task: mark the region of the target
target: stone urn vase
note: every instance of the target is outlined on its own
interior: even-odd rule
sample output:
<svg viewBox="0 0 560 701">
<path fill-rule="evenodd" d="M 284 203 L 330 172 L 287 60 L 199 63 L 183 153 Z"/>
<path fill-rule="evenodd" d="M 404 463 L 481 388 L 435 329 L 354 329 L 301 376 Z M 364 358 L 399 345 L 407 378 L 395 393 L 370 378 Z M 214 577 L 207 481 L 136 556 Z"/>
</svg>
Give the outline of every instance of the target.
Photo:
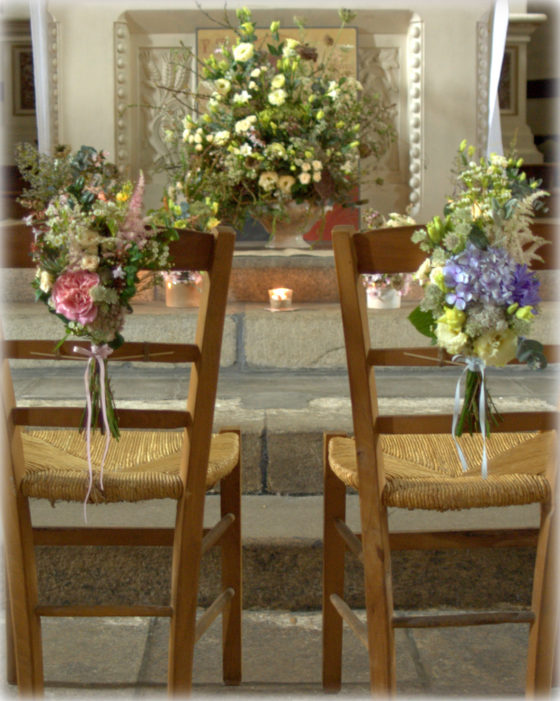
<svg viewBox="0 0 560 701">
<path fill-rule="evenodd" d="M 398 291 L 391 287 L 384 289 L 379 289 L 375 290 L 371 288 L 367 290 L 367 307 L 374 309 L 391 309 L 400 308 L 401 304 L 401 295 Z"/>
<path fill-rule="evenodd" d="M 281 217 L 275 217 L 271 215 L 262 215 L 257 218 L 269 234 L 270 238 L 265 247 L 273 249 L 281 249 L 292 248 L 307 249 L 311 246 L 303 237 L 323 215 L 322 207 L 306 201 L 299 203 L 292 201 L 286 205 L 286 215 Z"/>
</svg>

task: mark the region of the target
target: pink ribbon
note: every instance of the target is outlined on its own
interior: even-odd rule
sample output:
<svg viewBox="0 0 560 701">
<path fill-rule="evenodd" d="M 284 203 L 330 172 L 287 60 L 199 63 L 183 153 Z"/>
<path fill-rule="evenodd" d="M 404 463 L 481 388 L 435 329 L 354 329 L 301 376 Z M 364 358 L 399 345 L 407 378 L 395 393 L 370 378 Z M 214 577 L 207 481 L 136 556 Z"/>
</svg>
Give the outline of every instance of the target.
<svg viewBox="0 0 560 701">
<path fill-rule="evenodd" d="M 89 476 L 89 483 L 87 492 L 84 503 L 84 517 L 87 523 L 86 510 L 87 503 L 93 487 L 93 473 L 91 453 L 91 429 L 92 399 L 90 389 L 90 370 L 92 363 L 97 362 L 99 369 L 101 393 L 101 410 L 105 434 L 105 447 L 101 461 L 100 468 L 100 489 L 103 490 L 103 468 L 108 451 L 110 442 L 110 431 L 106 408 L 105 375 L 105 361 L 109 355 L 114 351 L 106 344 L 99 346 L 91 343 L 91 349 L 87 349 L 79 346 L 74 346 L 73 351 L 80 354 L 88 357 L 84 378 L 86 393 L 86 406 L 87 410 L 86 425 L 86 440 Z"/>
</svg>

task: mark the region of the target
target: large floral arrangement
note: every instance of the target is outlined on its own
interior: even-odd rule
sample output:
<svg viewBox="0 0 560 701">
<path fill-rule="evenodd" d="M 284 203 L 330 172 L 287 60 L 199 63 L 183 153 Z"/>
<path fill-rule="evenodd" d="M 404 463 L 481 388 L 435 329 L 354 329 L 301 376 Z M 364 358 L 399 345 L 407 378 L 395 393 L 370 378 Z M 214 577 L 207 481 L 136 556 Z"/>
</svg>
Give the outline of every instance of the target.
<svg viewBox="0 0 560 701">
<path fill-rule="evenodd" d="M 336 203 L 350 206 L 357 198 L 357 185 L 364 174 L 360 159 L 381 155 L 393 137 L 392 108 L 377 97 L 365 96 L 361 83 L 340 69 L 344 48 L 327 34 L 322 59 L 317 48 L 306 42 L 304 28 L 299 22 L 300 38 L 282 38 L 279 21 L 273 21 L 265 37 L 260 39 L 249 9 L 237 9 L 238 26 L 230 28 L 236 33 L 234 42 L 225 41 L 214 54 L 200 62 L 198 75 L 202 78 L 194 112 L 183 110 L 166 132 L 170 148 L 166 167 L 170 180 L 167 196 L 169 214 L 183 224 L 208 229 L 222 222 L 242 227 L 247 215 L 257 219 L 282 220 L 289 202 L 304 202 L 324 208 Z M 343 29 L 355 16 L 345 10 L 339 13 Z"/>
<path fill-rule="evenodd" d="M 502 366 L 516 358 L 534 367 L 543 367 L 546 363 L 540 343 L 526 339 L 539 309 L 539 281 L 530 268 L 531 262 L 539 257 L 536 251 L 545 241 L 531 232 L 531 222 L 546 193 L 539 189 L 539 182 L 527 180 L 520 159 L 495 155 L 474 161 L 474 149 L 462 141 L 457 158 L 456 191 L 445 207 L 443 217 L 435 216 L 424 229 L 416 231 L 412 237 L 428 255 L 416 275 L 424 291 L 423 300 L 410 317 L 416 328 L 432 338 L 434 343 L 466 363 L 465 395 L 462 409 L 453 427 L 454 435 L 461 435 L 463 430 L 489 432 L 491 421 L 498 418 L 490 397 L 484 386 L 485 365 Z"/>
<path fill-rule="evenodd" d="M 70 336 L 83 338 L 91 341 L 89 387 L 90 410 L 84 420 L 88 429 L 101 422 L 101 428 L 118 437 L 118 428 L 109 381 L 105 369 L 107 356 L 123 343 L 122 331 L 126 314 L 132 312 L 130 301 L 139 289 L 141 270 L 160 271 L 168 266 L 168 240 L 174 236 L 171 231 L 154 226 L 142 215 L 143 179 L 141 174 L 136 186 L 119 178 L 116 168 L 107 161 L 106 154 L 84 146 L 74 153 L 67 148 L 59 148 L 53 157 L 40 153 L 28 143 L 19 148 L 16 159 L 23 177 L 29 184 L 19 201 L 32 212 L 23 220 L 33 228 L 34 238 L 31 254 L 38 270 L 33 283 L 38 301 L 42 301 L 64 324 L 64 335 L 59 345 Z M 155 280 L 147 275 L 142 284 L 150 284 Z"/>
</svg>

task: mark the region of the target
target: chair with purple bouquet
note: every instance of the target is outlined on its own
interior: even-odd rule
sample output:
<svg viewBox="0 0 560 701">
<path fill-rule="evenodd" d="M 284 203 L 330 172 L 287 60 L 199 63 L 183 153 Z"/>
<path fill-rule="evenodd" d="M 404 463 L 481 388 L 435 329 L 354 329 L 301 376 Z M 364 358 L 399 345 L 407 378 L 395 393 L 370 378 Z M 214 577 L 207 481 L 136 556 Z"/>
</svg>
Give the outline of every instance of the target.
<svg viewBox="0 0 560 701">
<path fill-rule="evenodd" d="M 489 434 L 452 435 L 452 414 L 380 415 L 375 374 L 375 366 L 443 365 L 464 349 L 448 353 L 441 347 L 442 329 L 436 347 L 386 349 L 371 346 L 370 323 L 375 333 L 375 317 L 368 320 L 362 275 L 417 271 L 427 256 L 410 239 L 415 231 L 422 240 L 427 228 L 411 226 L 358 233 L 350 227 L 336 227 L 332 233 L 348 366 L 354 434 L 325 433 L 324 452 L 323 681 L 324 690 L 337 691 L 341 685 L 343 619 L 368 649 L 371 693 L 390 695 L 396 693 L 395 628 L 462 626 L 514 622 L 530 624 L 526 687 L 528 697 L 550 690 L 555 657 L 558 619 L 556 573 L 556 440 L 557 414 L 552 404 L 550 410 L 504 413 Z M 390 553 L 395 550 L 434 550 L 536 546 L 532 601 L 529 609 L 403 614 L 394 611 Z M 430 532 L 389 532 L 388 510 L 407 509 L 442 511 L 529 504 L 540 504 L 540 528 Z M 359 558 L 364 568 L 366 623 L 344 601 L 344 561 L 346 549 Z M 355 533 L 346 522 L 346 496 L 348 487 L 359 492 L 361 533 Z M 544 259 L 534 261 L 534 269 L 554 267 L 556 247 L 549 244 L 538 251 Z M 532 230 L 553 241 L 553 228 L 537 222 Z M 510 302 L 503 318 L 509 313 L 513 326 L 515 310 L 527 305 Z M 439 303 L 450 308 L 453 300 L 432 290 Z M 543 347 L 548 360 L 557 360 L 555 346 Z M 480 277 L 485 257 L 475 252 Z M 486 474 L 481 474 L 481 455 L 486 454 Z M 491 256 L 491 246 L 476 249 Z M 526 272 L 514 267 L 519 279 Z M 452 281 L 448 280 L 447 293 L 451 294 Z"/>
<path fill-rule="evenodd" d="M 155 342 L 125 343 L 111 353 L 114 360 L 182 363 L 190 366 L 188 395 L 185 410 L 153 408 L 115 409 L 121 438 L 109 441 L 93 428 L 79 432 L 83 408 L 60 406 L 17 406 L 9 359 L 22 358 L 52 362 L 76 359 L 76 347 L 92 356 L 83 343 L 66 341 L 55 350 L 53 341 L 3 339 L 2 506 L 8 589 L 8 673 L 23 694 L 41 696 L 44 687 L 41 633 L 41 616 L 157 616 L 170 618 L 168 689 L 172 695 L 191 691 L 194 644 L 220 613 L 223 620 L 223 679 L 226 684 L 239 685 L 241 676 L 240 440 L 236 429 L 212 434 L 213 419 L 228 288 L 235 238 L 234 232 L 226 228 L 214 234 L 187 230 L 179 232 L 179 240 L 170 244 L 170 255 L 176 269 L 201 271 L 204 279 L 199 312 L 189 311 L 197 319 L 193 342 L 171 344 Z M 133 605 L 76 603 L 61 605 L 40 600 L 34 551 L 34 545 L 141 546 L 172 546 L 171 591 L 167 605 L 142 602 Z M 36 528 L 31 521 L 30 502 L 31 498 L 94 503 L 133 502 L 157 499 L 176 501 L 175 528 L 125 527 Z M 217 544 L 221 549 L 222 575 L 216 600 L 197 620 L 201 555 Z M 31 237 L 26 226 L 4 231 L 4 267 L 30 267 L 30 257 L 22 241 Z M 220 484 L 221 519 L 211 528 L 202 528 L 207 488 Z"/>
</svg>

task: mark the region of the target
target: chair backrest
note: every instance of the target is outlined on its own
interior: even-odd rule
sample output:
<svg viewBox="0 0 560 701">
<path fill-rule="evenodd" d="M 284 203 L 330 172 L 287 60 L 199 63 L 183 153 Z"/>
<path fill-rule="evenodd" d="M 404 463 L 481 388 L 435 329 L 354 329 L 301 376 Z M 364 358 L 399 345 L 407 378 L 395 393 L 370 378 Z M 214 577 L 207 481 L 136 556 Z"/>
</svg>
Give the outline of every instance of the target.
<svg viewBox="0 0 560 701">
<path fill-rule="evenodd" d="M 117 409 L 119 424 L 122 429 L 135 428 L 139 429 L 186 428 L 186 439 L 181 462 L 181 475 L 186 492 L 200 492 L 204 490 L 214 411 L 228 289 L 235 239 L 234 231 L 224 226 L 217 234 L 185 230 L 179 231 L 179 239 L 170 245 L 170 256 L 175 270 L 202 272 L 203 283 L 194 342 L 178 344 L 160 343 L 149 340 L 145 342 L 126 342 L 110 356 L 112 360 L 128 360 L 163 363 L 191 363 L 191 369 L 186 410 Z M 50 427 L 80 427 L 83 408 L 53 406 L 17 407 L 8 363 L 10 359 L 36 359 L 58 357 L 62 360 L 80 358 L 73 351 L 74 346 L 89 346 L 82 341 L 67 341 L 54 353 L 55 341 L 3 339 L 2 346 L 4 411 L 8 425 L 8 438 L 12 448 L 15 485 L 19 485 L 24 468 L 17 428 L 21 426 Z M 3 247 L 2 268 L 28 268 L 33 266 L 29 253 L 32 236 L 28 227 L 17 225 L 3 231 Z"/>
<path fill-rule="evenodd" d="M 347 358 L 354 430 L 358 456 L 364 456 L 357 464 L 373 466 L 380 488 L 384 482 L 383 471 L 377 467 L 381 464 L 381 455 L 377 448 L 379 434 L 421 434 L 450 433 L 453 416 L 449 414 L 379 415 L 374 366 L 427 366 L 444 365 L 452 358 L 439 348 L 427 346 L 400 348 L 371 348 L 365 289 L 361 275 L 370 274 L 415 272 L 427 256 L 411 239 L 412 233 L 421 226 L 406 226 L 357 232 L 350 226 L 338 226 L 333 229 L 333 247 L 335 259 Z M 512 412 L 504 415 L 504 421 L 492 430 L 510 432 L 529 429 L 547 430 L 555 427 L 556 415 L 552 412 Z M 532 267 L 536 270 L 554 269 L 557 258 L 553 226 L 540 222 L 534 225 L 534 232 L 552 243 L 538 250 L 544 261 L 536 261 Z M 549 361 L 558 361 L 557 346 L 545 346 L 545 354 Z"/>
</svg>

